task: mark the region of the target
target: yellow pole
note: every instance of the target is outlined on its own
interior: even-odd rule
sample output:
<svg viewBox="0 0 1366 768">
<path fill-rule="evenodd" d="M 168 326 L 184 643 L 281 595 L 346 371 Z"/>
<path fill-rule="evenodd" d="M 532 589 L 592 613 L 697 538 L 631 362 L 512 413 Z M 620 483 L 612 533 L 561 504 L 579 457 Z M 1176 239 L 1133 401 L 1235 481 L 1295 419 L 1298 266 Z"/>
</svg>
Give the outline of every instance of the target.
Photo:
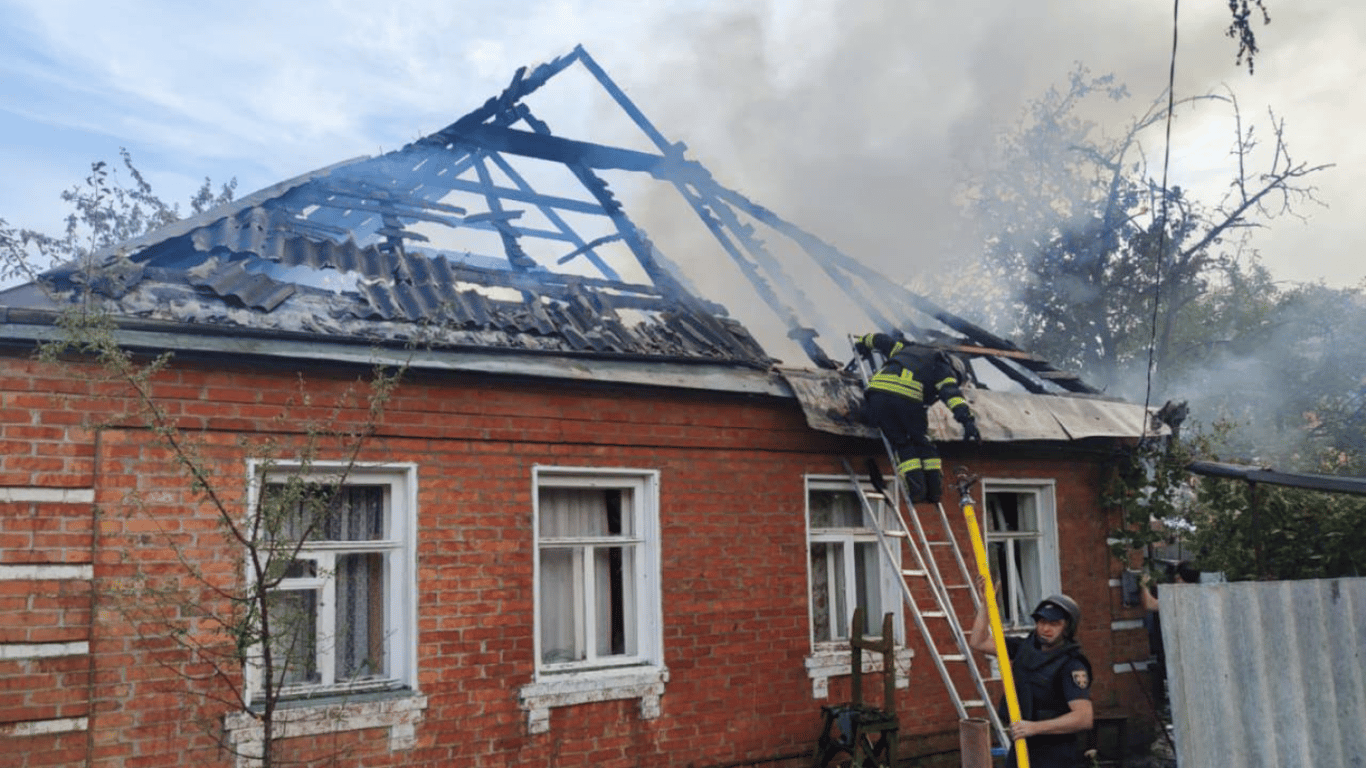
<svg viewBox="0 0 1366 768">
<path fill-rule="evenodd" d="M 973 501 L 966 487 L 962 487 L 960 502 L 966 521 L 978 570 L 985 583 L 984 606 L 988 611 L 990 626 L 995 645 L 996 656 L 1000 668 L 1010 722 L 1013 723 L 1021 719 L 1018 698 L 1013 679 L 1013 670 L 1006 650 L 1004 634 L 987 556 L 977 521 Z M 1027 745 L 1024 739 L 1016 739 L 1014 744 L 1018 768 L 1029 768 Z"/>
</svg>

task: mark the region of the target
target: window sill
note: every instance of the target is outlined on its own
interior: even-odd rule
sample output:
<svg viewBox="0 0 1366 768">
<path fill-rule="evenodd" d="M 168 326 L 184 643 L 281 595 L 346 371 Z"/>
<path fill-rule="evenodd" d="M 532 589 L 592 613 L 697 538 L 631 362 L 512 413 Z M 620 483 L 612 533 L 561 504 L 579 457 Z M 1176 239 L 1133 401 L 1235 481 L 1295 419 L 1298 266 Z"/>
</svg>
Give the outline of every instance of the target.
<svg viewBox="0 0 1366 768">
<path fill-rule="evenodd" d="M 825 699 L 829 697 L 828 684 L 831 677 L 851 675 L 852 650 L 846 649 L 818 650 L 805 659 L 805 666 L 809 677 L 812 681 L 812 695 L 814 699 Z M 894 663 L 899 673 L 896 677 L 896 688 L 903 689 L 909 686 L 908 676 L 903 672 L 909 668 L 915 652 L 910 647 L 898 647 L 895 651 Z M 883 654 L 865 651 L 862 655 L 862 670 L 865 674 L 883 672 Z"/>
<path fill-rule="evenodd" d="M 640 667 L 543 676 L 542 680 L 521 687 L 518 693 L 519 707 L 527 712 L 527 729 L 530 734 L 547 733 L 550 728 L 550 709 L 595 702 L 639 698 L 641 718 L 647 720 L 660 716 L 660 699 L 670 676 L 666 667 Z"/>
<path fill-rule="evenodd" d="M 415 727 L 422 720 L 427 704 L 427 697 L 407 690 L 386 695 L 369 694 L 361 701 L 339 697 L 328 702 L 306 703 L 301 701 L 283 702 L 275 714 L 275 732 L 281 738 L 324 734 L 374 728 L 389 728 L 389 750 L 402 752 L 416 745 Z M 233 712 L 224 717 L 224 727 L 226 740 L 233 753 L 237 755 L 236 768 L 251 768 L 261 762 L 248 756 L 261 754 L 264 737 L 261 721 L 244 712 Z"/>
</svg>

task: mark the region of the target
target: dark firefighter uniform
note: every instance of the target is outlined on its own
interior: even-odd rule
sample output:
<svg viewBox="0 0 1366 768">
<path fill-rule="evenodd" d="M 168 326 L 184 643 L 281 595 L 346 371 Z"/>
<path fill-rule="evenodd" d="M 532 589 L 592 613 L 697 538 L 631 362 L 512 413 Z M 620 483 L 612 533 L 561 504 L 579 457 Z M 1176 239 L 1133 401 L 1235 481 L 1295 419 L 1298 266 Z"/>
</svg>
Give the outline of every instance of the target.
<svg viewBox="0 0 1366 768">
<path fill-rule="evenodd" d="M 1046 652 L 1041 649 L 1034 632 L 1023 638 L 1007 637 L 1005 641 L 1007 653 L 1010 657 L 1022 719 L 1030 721 L 1048 720 L 1069 713 L 1071 700 L 1090 699 L 1091 665 L 1075 641 L 1068 639 L 1059 648 Z M 1079 733 L 1035 735 L 1026 739 L 1031 768 L 1072 768 L 1081 765 L 1082 747 Z M 998 710 L 1003 722 L 1009 722 L 1004 697 Z M 1014 748 L 1006 765 L 1014 765 Z"/>
<path fill-rule="evenodd" d="M 942 400 L 963 427 L 965 440 L 981 440 L 974 417 L 960 389 L 959 375 L 948 353 L 934 348 L 896 341 L 886 334 L 874 333 L 862 336 L 855 347 L 866 358 L 872 349 L 881 353 L 885 362 L 871 378 L 865 394 L 866 415 L 871 423 L 882 431 L 894 450 L 898 464 L 895 471 L 903 477 L 913 502 L 938 503 L 942 495 L 942 461 L 928 434 L 928 408 L 938 399 Z"/>
</svg>

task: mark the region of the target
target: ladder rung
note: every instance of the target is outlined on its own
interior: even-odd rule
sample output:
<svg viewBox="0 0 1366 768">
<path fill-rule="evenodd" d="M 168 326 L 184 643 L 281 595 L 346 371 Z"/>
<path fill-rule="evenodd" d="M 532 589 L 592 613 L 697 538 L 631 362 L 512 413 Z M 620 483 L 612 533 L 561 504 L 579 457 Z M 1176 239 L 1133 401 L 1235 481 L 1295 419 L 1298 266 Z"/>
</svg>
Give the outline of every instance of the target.
<svg viewBox="0 0 1366 768">
<path fill-rule="evenodd" d="M 954 546 L 954 542 L 950 541 L 926 541 L 927 545 L 932 546 Z"/>
<path fill-rule="evenodd" d="M 964 662 L 968 660 L 968 657 L 962 654 L 945 654 L 940 656 L 943 661 Z"/>
<path fill-rule="evenodd" d="M 926 570 L 907 569 L 902 571 L 902 575 L 905 577 L 923 577 L 927 575 Z"/>
<path fill-rule="evenodd" d="M 961 702 L 964 707 L 986 707 L 986 703 L 979 699 L 972 699 L 970 700 L 964 700 Z"/>
<path fill-rule="evenodd" d="M 888 500 L 886 494 L 876 491 L 865 491 L 864 494 L 865 498 L 872 500 L 881 500 L 883 501 Z"/>
<path fill-rule="evenodd" d="M 887 530 L 882 533 L 886 536 L 894 538 L 906 538 L 907 534 L 904 530 Z"/>
<path fill-rule="evenodd" d="M 921 613 L 922 617 L 927 618 L 946 618 L 946 613 L 943 611 L 923 611 Z"/>
</svg>

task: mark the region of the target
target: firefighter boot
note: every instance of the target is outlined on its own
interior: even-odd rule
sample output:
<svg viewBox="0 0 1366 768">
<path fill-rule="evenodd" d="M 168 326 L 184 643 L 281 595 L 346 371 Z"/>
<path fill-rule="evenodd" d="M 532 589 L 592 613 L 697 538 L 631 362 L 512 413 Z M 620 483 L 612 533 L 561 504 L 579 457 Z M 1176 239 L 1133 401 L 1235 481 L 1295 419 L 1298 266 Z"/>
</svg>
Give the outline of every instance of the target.
<svg viewBox="0 0 1366 768">
<path fill-rule="evenodd" d="M 897 468 L 898 472 L 902 477 L 911 503 L 921 503 L 926 501 L 926 483 L 922 463 L 919 458 L 913 458 L 900 463 Z"/>
<path fill-rule="evenodd" d="M 923 460 L 923 471 L 925 487 L 925 501 L 932 504 L 938 504 L 942 497 L 943 488 L 942 461 L 937 458 Z"/>
</svg>

